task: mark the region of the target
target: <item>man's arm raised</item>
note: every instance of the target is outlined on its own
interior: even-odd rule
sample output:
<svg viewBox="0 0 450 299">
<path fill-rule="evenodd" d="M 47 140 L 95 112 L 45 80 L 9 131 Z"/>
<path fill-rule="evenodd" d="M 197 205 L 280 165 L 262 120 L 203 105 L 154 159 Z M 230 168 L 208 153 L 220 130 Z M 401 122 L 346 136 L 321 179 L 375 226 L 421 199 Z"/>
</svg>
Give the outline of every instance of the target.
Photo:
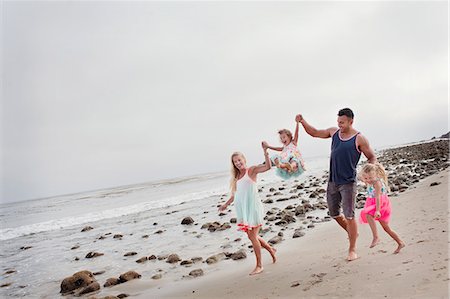
<svg viewBox="0 0 450 299">
<path fill-rule="evenodd" d="M 334 133 L 339 129 L 335 127 L 332 127 L 327 129 L 319 130 L 315 128 L 308 123 L 306 121 L 302 116 L 301 114 L 300 114 L 296 116 L 296 120 L 301 123 L 305 130 L 310 136 L 318 138 L 324 138 L 324 139 L 332 137 Z"/>
</svg>

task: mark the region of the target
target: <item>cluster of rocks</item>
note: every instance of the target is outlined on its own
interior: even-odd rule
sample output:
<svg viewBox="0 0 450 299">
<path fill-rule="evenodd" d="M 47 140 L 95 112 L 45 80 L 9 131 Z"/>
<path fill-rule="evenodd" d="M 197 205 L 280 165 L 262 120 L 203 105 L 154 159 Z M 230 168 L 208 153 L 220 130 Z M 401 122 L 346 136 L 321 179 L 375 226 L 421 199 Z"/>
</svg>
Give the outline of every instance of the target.
<svg viewBox="0 0 450 299">
<path fill-rule="evenodd" d="M 215 221 L 217 222 L 210 222 L 206 223 L 201 226 L 201 229 L 206 229 L 211 232 L 218 231 L 222 231 L 231 228 L 231 227 L 230 223 L 226 222 L 220 224 L 220 222 Z"/>
<path fill-rule="evenodd" d="M 67 277 L 61 282 L 60 289 L 60 293 L 64 295 L 70 294 L 76 296 L 80 296 L 94 292 L 99 291 L 101 287 L 99 283 L 92 272 L 85 270 L 74 273 L 72 276 Z M 119 278 L 109 278 L 104 285 L 104 287 L 107 287 L 121 283 L 123 283 L 133 279 L 139 278 L 142 276 L 134 271 L 129 271 L 119 276 Z M 125 294 L 121 294 L 116 296 L 103 297 L 106 298 L 124 298 L 129 296 Z"/>
</svg>

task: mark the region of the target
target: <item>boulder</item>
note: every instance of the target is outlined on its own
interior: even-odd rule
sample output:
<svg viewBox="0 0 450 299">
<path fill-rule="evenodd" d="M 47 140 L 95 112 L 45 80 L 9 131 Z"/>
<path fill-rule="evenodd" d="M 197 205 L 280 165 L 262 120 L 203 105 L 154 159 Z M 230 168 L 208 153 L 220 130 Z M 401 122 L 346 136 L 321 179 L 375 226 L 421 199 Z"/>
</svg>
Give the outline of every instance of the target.
<svg viewBox="0 0 450 299">
<path fill-rule="evenodd" d="M 84 288 L 97 281 L 96 280 L 92 272 L 85 270 L 74 273 L 71 277 L 67 277 L 61 282 L 60 289 L 60 293 L 64 294 L 72 292 L 80 288 Z"/>
<path fill-rule="evenodd" d="M 138 273 L 134 271 L 129 271 L 125 273 L 124 273 L 119 276 L 119 280 L 121 284 L 122 283 L 135 279 L 137 279 L 141 278 L 141 275 Z"/>
</svg>

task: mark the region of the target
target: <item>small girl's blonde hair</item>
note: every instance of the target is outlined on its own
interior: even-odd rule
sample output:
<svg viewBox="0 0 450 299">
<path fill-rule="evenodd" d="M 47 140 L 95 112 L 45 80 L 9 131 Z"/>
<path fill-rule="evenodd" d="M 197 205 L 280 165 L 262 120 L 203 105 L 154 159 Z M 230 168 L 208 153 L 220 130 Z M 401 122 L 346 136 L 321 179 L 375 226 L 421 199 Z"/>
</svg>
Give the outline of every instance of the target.
<svg viewBox="0 0 450 299">
<path fill-rule="evenodd" d="M 382 164 L 381 164 L 378 162 L 377 162 L 373 164 L 371 163 L 367 163 L 362 167 L 361 172 L 364 173 L 369 173 L 374 172 L 378 178 L 382 180 L 384 182 L 385 188 L 386 186 L 388 193 L 390 190 L 388 183 L 388 179 L 386 171 Z"/>
<path fill-rule="evenodd" d="M 240 173 L 238 168 L 234 165 L 233 158 L 237 156 L 239 156 L 246 162 L 245 156 L 240 152 L 234 152 L 231 156 L 231 176 L 230 185 L 231 193 L 234 194 L 236 190 L 236 184 Z"/>
<path fill-rule="evenodd" d="M 283 133 L 287 135 L 290 139 L 291 141 L 293 138 L 293 136 L 290 130 L 286 129 L 282 129 L 278 131 L 278 132 L 279 135 L 283 134 Z"/>
</svg>

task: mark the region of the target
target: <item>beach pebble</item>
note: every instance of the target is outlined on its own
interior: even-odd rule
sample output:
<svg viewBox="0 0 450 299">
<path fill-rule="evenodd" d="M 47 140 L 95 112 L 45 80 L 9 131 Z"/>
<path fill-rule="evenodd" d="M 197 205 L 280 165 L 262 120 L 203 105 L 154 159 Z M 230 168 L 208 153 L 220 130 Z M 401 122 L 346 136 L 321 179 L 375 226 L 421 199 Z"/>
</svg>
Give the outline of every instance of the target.
<svg viewBox="0 0 450 299">
<path fill-rule="evenodd" d="M 159 230 L 154 233 L 155 234 L 162 234 L 163 232 L 163 230 Z"/>
<path fill-rule="evenodd" d="M 120 294 L 116 296 L 121 299 L 124 298 L 131 296 L 130 295 L 123 293 Z"/>
<path fill-rule="evenodd" d="M 268 242 L 273 245 L 276 244 L 280 243 L 282 241 L 282 237 L 280 236 L 276 236 L 272 238 L 268 241 Z"/>
<path fill-rule="evenodd" d="M 120 283 L 120 280 L 117 278 L 108 278 L 103 286 L 106 287 L 110 287 L 116 285 Z"/>
<path fill-rule="evenodd" d="M 74 273 L 72 276 L 64 278 L 60 286 L 60 293 L 65 294 L 76 290 L 80 288 L 83 288 L 88 286 L 96 281 L 92 273 L 92 272 L 85 270 Z"/>
<path fill-rule="evenodd" d="M 149 235 L 143 235 L 142 238 L 149 238 Z"/>
<path fill-rule="evenodd" d="M 209 264 L 213 264 L 218 262 L 224 259 L 225 259 L 226 255 L 224 253 L 220 253 L 215 255 L 209 257 L 209 258 L 206 259 L 206 263 Z"/>
<path fill-rule="evenodd" d="M 145 256 L 146 257 L 142 257 L 137 260 L 136 259 L 136 263 L 143 263 L 149 259 Z"/>
<path fill-rule="evenodd" d="M 194 269 L 196 270 L 192 270 L 189 274 L 189 276 L 196 277 L 203 276 L 204 274 L 203 270 L 201 269 Z"/>
<path fill-rule="evenodd" d="M 103 253 L 95 252 L 90 252 L 84 257 L 87 258 L 91 258 L 98 257 L 104 255 Z"/>
<path fill-rule="evenodd" d="M 116 234 L 112 237 L 115 239 L 120 239 L 124 236 L 121 234 Z"/>
<path fill-rule="evenodd" d="M 81 231 L 82 232 L 88 231 L 93 229 L 93 227 L 89 226 L 84 227 Z"/>
<path fill-rule="evenodd" d="M 157 280 L 162 278 L 162 274 L 158 273 L 158 274 L 153 275 L 151 278 L 155 280 Z"/>
<path fill-rule="evenodd" d="M 430 188 L 432 186 L 436 186 L 442 183 L 440 182 L 433 182 L 430 184 Z"/>
<path fill-rule="evenodd" d="M 170 255 L 166 254 L 162 254 L 164 255 L 160 255 L 156 258 L 159 260 L 163 260 L 168 258 L 167 257 Z"/>
<path fill-rule="evenodd" d="M 293 238 L 303 237 L 305 234 L 301 229 L 296 229 L 293 235 Z"/>
<path fill-rule="evenodd" d="M 172 263 L 170 264 L 176 263 L 182 260 L 180 258 L 177 254 L 172 254 L 170 255 L 169 255 L 166 261 L 168 263 Z"/>
<path fill-rule="evenodd" d="M 124 254 L 125 258 L 127 256 L 132 256 L 137 255 L 137 252 L 128 252 Z"/>
<path fill-rule="evenodd" d="M 154 255 L 152 255 L 148 257 L 148 260 L 154 260 L 158 258 Z"/>
<path fill-rule="evenodd" d="M 100 285 L 97 281 L 93 282 L 87 286 L 81 289 L 76 291 L 74 295 L 77 296 L 78 296 L 89 293 L 96 291 L 98 291 L 100 289 Z"/>
<path fill-rule="evenodd" d="M 17 271 L 13 269 L 8 269 L 10 270 L 5 271 L 3 275 L 7 275 L 12 274 L 17 272 Z"/>
<path fill-rule="evenodd" d="M 93 275 L 95 276 L 100 275 L 105 273 L 104 269 L 103 271 L 94 272 Z"/>
<path fill-rule="evenodd" d="M 272 199 L 267 199 L 263 201 L 263 203 L 270 204 L 274 202 Z"/>
<path fill-rule="evenodd" d="M 186 217 L 182 220 L 181 224 L 184 225 L 189 225 L 194 223 L 194 220 L 190 217 Z"/>
<path fill-rule="evenodd" d="M 78 245 L 76 245 L 72 247 L 71 250 L 74 250 L 79 248 L 81 246 Z"/>
<path fill-rule="evenodd" d="M 13 283 L 5 283 L 1 285 L 0 284 L 0 288 L 7 287 L 11 285 Z"/>
<path fill-rule="evenodd" d="M 183 266 L 188 266 L 193 264 L 193 261 L 191 260 L 185 260 L 181 261 L 180 265 Z"/>
<path fill-rule="evenodd" d="M 141 278 L 141 275 L 138 273 L 134 271 L 129 271 L 125 273 L 124 273 L 119 276 L 119 280 L 121 284 L 122 283 L 135 279 Z"/>
<path fill-rule="evenodd" d="M 194 263 L 196 263 L 201 261 L 204 259 L 201 257 L 195 257 L 191 259 Z"/>
<path fill-rule="evenodd" d="M 237 223 L 237 218 L 231 218 L 230 221 L 230 223 Z"/>
<path fill-rule="evenodd" d="M 22 250 L 27 250 L 33 247 L 31 246 L 23 246 L 19 248 Z"/>
<path fill-rule="evenodd" d="M 244 249 L 241 249 L 236 252 L 232 254 L 231 254 L 230 258 L 233 260 L 238 260 L 243 259 L 247 257 L 246 252 Z"/>
</svg>

